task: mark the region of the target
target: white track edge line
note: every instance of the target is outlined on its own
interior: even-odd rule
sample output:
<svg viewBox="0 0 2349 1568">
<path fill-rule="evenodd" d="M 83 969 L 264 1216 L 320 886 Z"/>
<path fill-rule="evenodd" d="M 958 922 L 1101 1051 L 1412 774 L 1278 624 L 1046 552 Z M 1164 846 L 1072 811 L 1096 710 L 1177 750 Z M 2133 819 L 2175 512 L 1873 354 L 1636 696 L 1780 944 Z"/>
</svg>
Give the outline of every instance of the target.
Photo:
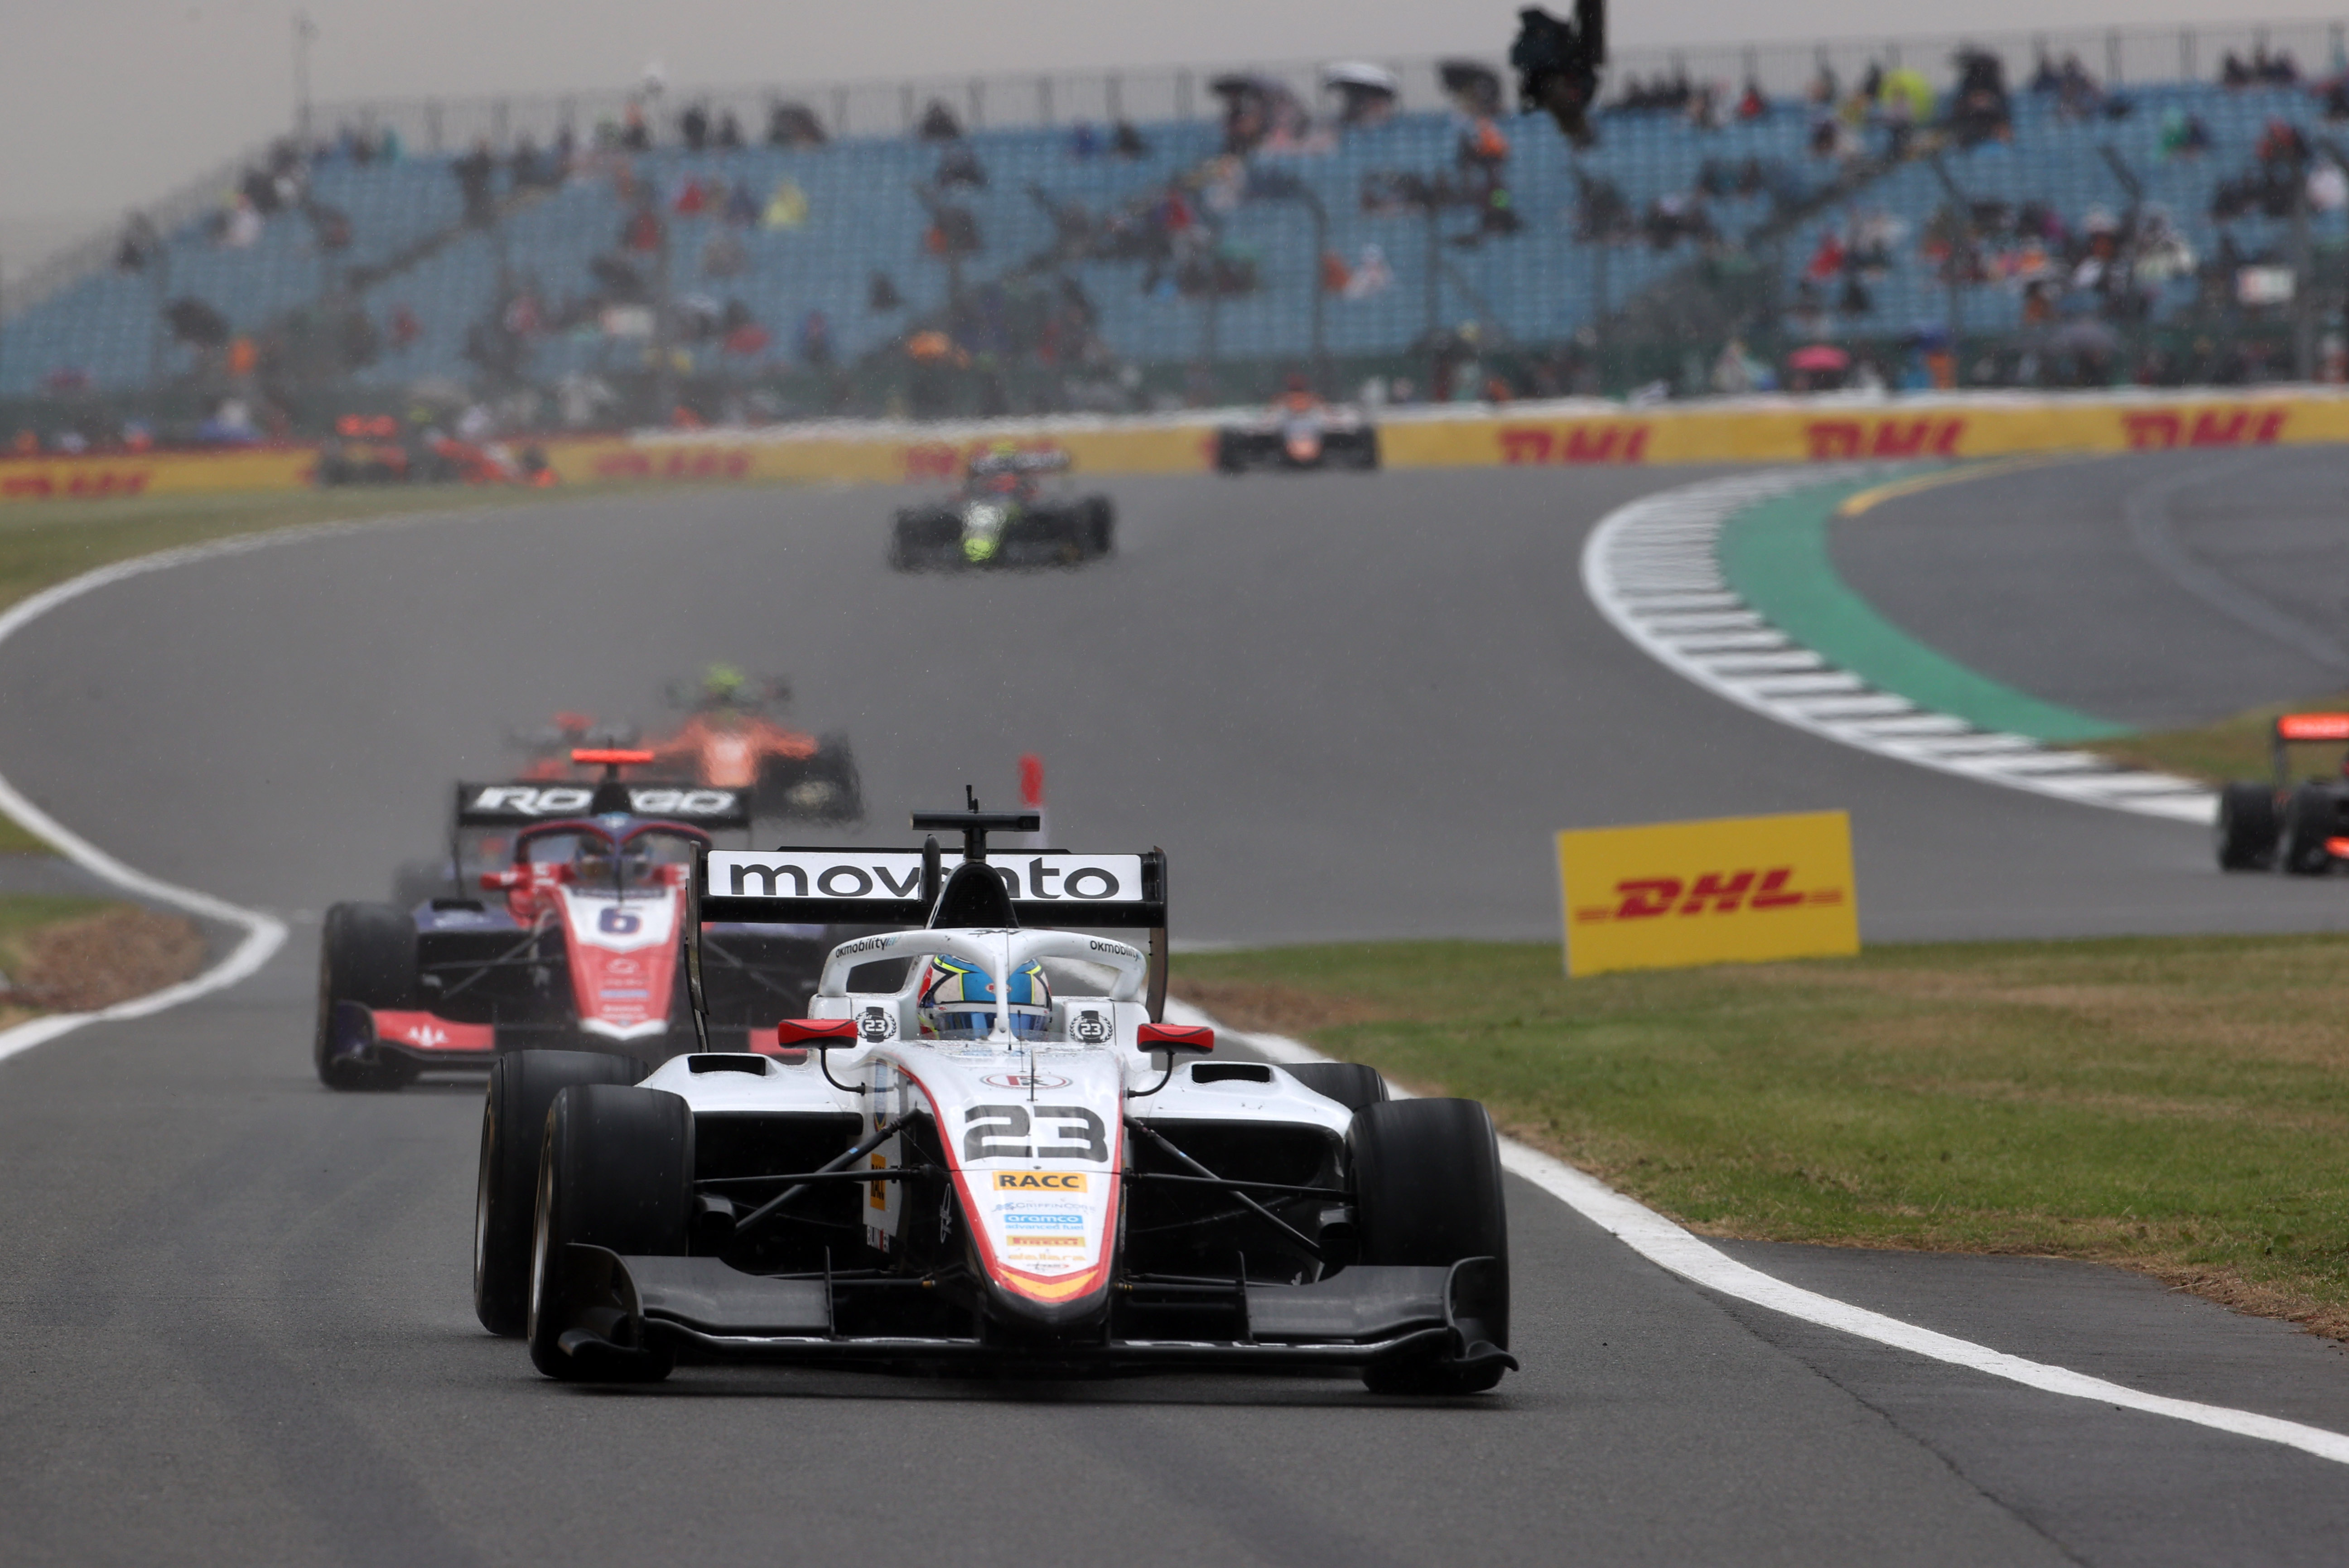
<svg viewBox="0 0 2349 1568">
<path fill-rule="evenodd" d="M 157 878 L 124 864 L 62 825 L 0 775 L 0 810 L 90 874 L 139 897 L 242 929 L 243 936 L 225 958 L 191 979 L 103 1009 L 42 1015 L 0 1032 L 0 1062 L 91 1023 L 145 1017 L 235 984 L 257 971 L 287 940 L 287 925 L 270 912 L 247 908 Z M 440 512 L 297 526 L 171 548 L 102 566 L 31 595 L 0 614 L 0 644 L 47 613 L 76 598 L 123 580 L 204 560 L 378 528 L 448 520 L 471 514 Z"/>
<path fill-rule="evenodd" d="M 1503 1166 L 1599 1225 L 1642 1257 L 1704 1289 L 1847 1334 L 2060 1396 L 2085 1399 L 2288 1447 L 2333 1462 L 2349 1465 L 2349 1435 L 2242 1409 L 2156 1395 L 2053 1365 L 2015 1356 L 1787 1283 L 1725 1254 L 1663 1216 L 1553 1157 L 1505 1136 L 1498 1138 Z M 1170 1020 L 1216 1028 L 1281 1064 L 1321 1063 L 1333 1059 L 1294 1038 L 1225 1029 L 1201 1010 L 1170 997 L 1165 1008 Z"/>
<path fill-rule="evenodd" d="M 1799 692 L 1776 698 L 1755 686 L 1772 672 L 1754 667 L 1743 680 L 1713 668 L 1723 660 L 1689 652 L 1682 643 L 1702 639 L 1658 632 L 1641 621 L 1639 598 L 1652 588 L 1627 590 L 1618 576 L 1611 554 L 1625 545 L 1651 560 L 1668 557 L 1684 582 L 1692 566 L 1717 609 L 1753 608 L 1727 587 L 1717 566 L 1720 527 L 1745 505 L 1795 491 L 1880 471 L 1862 465 L 1745 474 L 1683 486 L 1634 500 L 1601 519 L 1587 538 L 1579 565 L 1586 597 L 1620 634 L 1659 662 L 1715 695 L 1785 724 L 1857 750 L 1947 774 L 2065 801 L 2208 826 L 2215 817 L 2216 794 L 2198 782 L 2145 770 L 2117 768 L 2102 757 L 2034 741 L 2028 750 L 2000 753 L 2012 769 L 1981 757 L 1938 756 L 1927 749 L 1882 742 L 1865 732 L 1865 721 L 1821 720 L 1804 712 Z M 1818 673 L 1842 675 L 1858 683 L 1846 696 L 1882 691 L 1821 660 Z M 2090 778 L 2041 776 L 2045 768 L 2065 774 L 2091 765 L 2101 771 Z M 1663 538 L 1642 545 L 1642 531 Z M 2148 789 L 2148 780 L 2168 787 Z"/>
</svg>

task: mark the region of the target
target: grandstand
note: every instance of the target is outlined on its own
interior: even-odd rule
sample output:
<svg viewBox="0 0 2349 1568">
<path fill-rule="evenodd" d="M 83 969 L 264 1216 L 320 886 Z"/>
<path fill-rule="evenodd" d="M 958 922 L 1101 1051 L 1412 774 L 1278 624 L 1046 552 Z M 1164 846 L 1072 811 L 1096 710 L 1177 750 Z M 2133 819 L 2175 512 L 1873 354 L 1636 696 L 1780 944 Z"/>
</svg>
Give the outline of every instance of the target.
<svg viewBox="0 0 2349 1568">
<path fill-rule="evenodd" d="M 248 398 L 312 427 L 337 409 L 546 392 L 537 420 L 780 416 L 835 411 L 991 412 L 1259 394 L 1290 368 L 1401 396 L 1712 388 L 1733 339 L 1748 351 L 1740 386 L 1768 385 L 1792 347 L 1831 338 L 1888 379 L 2113 380 L 2180 371 L 2180 342 L 2196 344 L 2203 373 L 2230 379 L 2308 372 L 2341 311 L 2349 192 L 2333 123 L 2349 116 L 2339 27 L 2251 35 L 2137 34 L 1617 60 L 1598 147 L 1577 151 L 1543 119 L 1494 113 L 1496 68 L 1424 61 L 1392 69 L 1385 96 L 1340 98 L 1308 69 L 813 91 L 794 99 L 823 144 L 764 145 L 773 96 L 750 91 L 588 103 L 371 106 L 320 111 L 333 135 L 255 154 L 238 175 L 159 206 L 151 242 L 95 245 L 10 295 L 0 326 L 0 400 L 17 423 L 41 427 Z M 2000 62 L 2002 135 L 1959 133 L 1961 48 Z M 2057 81 L 2056 59 L 2100 62 Z M 2286 52 L 2316 68 L 2283 82 Z"/>
</svg>

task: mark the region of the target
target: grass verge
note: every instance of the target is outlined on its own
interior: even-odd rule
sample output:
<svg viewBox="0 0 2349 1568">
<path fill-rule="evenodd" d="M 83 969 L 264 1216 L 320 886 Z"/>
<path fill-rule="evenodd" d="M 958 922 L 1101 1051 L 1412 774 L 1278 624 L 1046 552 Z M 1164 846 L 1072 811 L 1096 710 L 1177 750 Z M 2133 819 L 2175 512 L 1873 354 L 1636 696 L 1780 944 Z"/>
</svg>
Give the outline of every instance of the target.
<svg viewBox="0 0 2349 1568">
<path fill-rule="evenodd" d="M 1555 945 L 1464 943 L 1371 944 L 1176 956 L 1174 990 L 1230 1024 L 1299 1036 L 1336 1057 L 1370 1063 L 1415 1090 L 1483 1099 L 1508 1132 L 1575 1163 L 1706 1235 L 1883 1248 L 2060 1255 L 2122 1264 L 2230 1305 L 2349 1339 L 2349 943 L 2322 936 L 1881 947 L 1855 959 L 1563 979 Z"/>
<path fill-rule="evenodd" d="M 207 953 L 202 934 L 191 920 L 129 904 L 86 897 L 15 894 L 0 898 L 0 1027 L 45 1012 L 93 1010 L 134 998 L 191 977 L 202 969 Z"/>
</svg>

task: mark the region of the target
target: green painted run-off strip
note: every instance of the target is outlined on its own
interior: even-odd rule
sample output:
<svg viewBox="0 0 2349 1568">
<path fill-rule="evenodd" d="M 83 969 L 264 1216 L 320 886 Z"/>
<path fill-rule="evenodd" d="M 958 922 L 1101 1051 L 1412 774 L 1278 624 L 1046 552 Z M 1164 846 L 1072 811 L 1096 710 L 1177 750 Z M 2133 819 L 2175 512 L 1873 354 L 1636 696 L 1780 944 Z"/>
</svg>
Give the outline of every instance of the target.
<svg viewBox="0 0 2349 1568">
<path fill-rule="evenodd" d="M 1731 587 L 1771 625 L 1827 662 L 1923 708 L 1962 719 L 1983 730 L 2015 733 L 2044 741 L 2075 742 L 2127 735 L 2131 729 L 2036 698 L 1963 667 L 1889 622 L 1843 580 L 1832 563 L 1828 545 L 1830 521 L 1837 507 L 1848 496 L 1886 483 L 1882 475 L 1865 481 L 1820 486 L 1760 503 L 1730 518 L 1722 530 L 1718 548 L 1721 566 Z"/>
</svg>

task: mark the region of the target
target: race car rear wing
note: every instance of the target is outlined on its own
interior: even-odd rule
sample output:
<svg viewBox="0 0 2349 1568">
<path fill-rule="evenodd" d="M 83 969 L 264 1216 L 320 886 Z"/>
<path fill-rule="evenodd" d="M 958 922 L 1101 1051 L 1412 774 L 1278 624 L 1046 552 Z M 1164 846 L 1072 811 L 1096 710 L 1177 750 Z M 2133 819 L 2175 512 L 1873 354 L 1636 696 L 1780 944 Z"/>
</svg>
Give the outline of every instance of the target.
<svg viewBox="0 0 2349 1568">
<path fill-rule="evenodd" d="M 538 822 L 616 812 L 683 823 L 709 829 L 749 829 L 751 821 L 747 792 L 675 782 L 607 779 L 595 784 L 563 782 L 460 783 L 456 787 L 455 824 L 460 828 L 526 826 Z"/>
<path fill-rule="evenodd" d="M 2349 743 L 2349 712 L 2310 712 L 2281 715 L 2272 722 L 2271 753 L 2275 784 L 2280 790 L 2289 784 L 2289 753 L 2291 745 L 2303 743 Z"/>
<path fill-rule="evenodd" d="M 872 924 L 917 928 L 928 919 L 947 875 L 970 857 L 963 850 L 939 850 L 934 839 L 921 850 L 852 850 L 840 847 L 784 847 L 771 851 L 710 851 L 702 857 L 698 889 L 704 920 L 764 923 Z M 1098 929 L 1163 928 L 1166 921 L 1165 858 L 1162 852 L 1099 855 L 1000 850 L 978 856 L 1007 880 L 1014 915 L 1024 925 Z"/>
<path fill-rule="evenodd" d="M 984 863 L 1005 878 L 1012 916 L 1022 925 L 1076 929 L 1146 929 L 1149 956 L 1146 1003 L 1152 1022 L 1162 1021 L 1167 984 L 1166 857 L 1159 848 L 1140 854 L 1087 855 L 1058 851 L 988 850 L 967 816 L 954 825 L 966 829 L 965 849 L 942 851 L 934 836 L 918 851 L 785 847 L 771 851 L 708 851 L 697 862 L 695 887 L 698 918 L 688 923 L 688 987 L 698 1025 L 703 1012 L 698 955 L 703 922 L 921 927 L 937 909 L 950 874 L 964 865 Z M 1035 816 L 996 825 L 1012 831 L 1035 832 Z M 916 815 L 917 829 L 934 820 Z"/>
</svg>

